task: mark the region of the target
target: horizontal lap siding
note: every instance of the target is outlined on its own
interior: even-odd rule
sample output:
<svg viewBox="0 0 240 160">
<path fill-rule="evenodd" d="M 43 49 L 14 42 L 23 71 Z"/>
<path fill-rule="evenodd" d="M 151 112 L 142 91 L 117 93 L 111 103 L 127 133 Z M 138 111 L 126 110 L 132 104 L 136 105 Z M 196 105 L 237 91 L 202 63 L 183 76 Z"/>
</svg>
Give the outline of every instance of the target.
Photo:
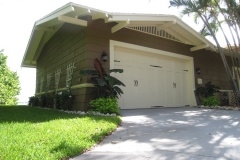
<svg viewBox="0 0 240 160">
<path fill-rule="evenodd" d="M 47 74 L 51 73 L 52 74 L 52 78 L 50 87 L 50 91 L 54 89 L 55 77 L 54 78 L 56 69 L 61 69 L 61 75 L 59 83 L 59 88 L 67 87 L 66 86 L 66 69 L 68 64 L 71 63 L 75 63 L 75 66 L 79 68 L 85 68 L 88 66 L 85 61 L 86 61 L 86 37 L 85 30 L 80 28 L 79 26 L 67 25 L 65 25 L 53 36 L 45 46 L 38 60 L 37 65 L 37 82 L 40 83 L 41 76 L 42 78 L 43 76 L 45 80 L 45 84 L 46 84 L 46 80 Z M 78 78 L 79 80 L 79 70 L 74 69 L 73 80 L 75 83 Z M 36 91 L 39 92 L 39 86 L 38 84 Z"/>
<path fill-rule="evenodd" d="M 89 82 L 89 77 L 80 75 L 79 72 L 82 69 L 86 69 L 92 67 L 92 61 L 88 61 L 89 57 L 87 53 L 87 47 L 86 28 L 81 27 L 76 25 L 64 24 L 60 30 L 50 39 L 44 47 L 38 60 L 37 65 L 37 80 L 36 93 L 40 92 L 40 83 L 41 77 L 44 77 L 44 86 L 46 86 L 47 80 L 47 74 L 51 73 L 52 75 L 51 84 L 49 90 L 55 90 L 55 72 L 57 69 L 61 69 L 61 74 L 59 82 L 59 88 L 66 88 L 66 68 L 69 63 L 74 63 L 75 67 L 73 73 L 72 85 L 77 85 L 83 83 Z M 74 96 L 74 101 L 73 110 L 86 110 L 87 105 L 86 103 L 89 99 L 96 91 L 92 88 L 92 89 L 81 88 L 79 89 L 73 89 L 72 93 Z"/>
<path fill-rule="evenodd" d="M 210 81 L 215 85 L 220 87 L 222 90 L 227 89 L 225 90 L 231 89 L 229 83 L 225 69 L 223 65 L 223 63 L 219 55 L 215 53 L 207 51 L 202 50 L 200 51 L 193 52 L 193 55 L 195 63 L 195 68 L 199 67 L 201 72 L 201 74 L 195 74 L 196 78 L 201 78 L 203 79 L 203 83 L 206 83 Z"/>
<path fill-rule="evenodd" d="M 36 93 L 39 93 L 40 80 L 43 76 L 45 80 L 44 83 L 46 86 L 46 78 L 48 73 L 52 73 L 52 76 L 50 90 L 54 89 L 55 76 L 55 71 L 61 68 L 61 76 L 59 86 L 61 88 L 66 87 L 66 70 L 67 64 L 74 62 L 76 68 L 74 69 L 72 85 L 84 84 L 85 83 L 90 83 L 91 81 L 89 76 L 84 76 L 79 74 L 79 71 L 83 69 L 93 69 L 93 63 L 95 58 L 98 58 L 101 62 L 101 54 L 105 51 L 109 56 L 109 41 L 114 40 L 133 44 L 166 51 L 180 54 L 190 56 L 194 58 L 194 68 L 200 67 L 201 71 L 200 75 L 195 74 L 195 78 L 202 78 L 204 84 L 211 80 L 213 84 L 221 87 L 223 89 L 230 89 L 222 62 L 218 54 L 205 50 L 201 50 L 194 52 L 189 52 L 192 46 L 183 44 L 178 42 L 154 36 L 124 28 L 114 33 L 111 33 L 111 28 L 117 23 L 106 23 L 102 20 L 98 20 L 92 21 L 90 16 L 85 18 L 88 20 L 88 28 L 69 24 L 64 24 L 60 30 L 50 39 L 44 47 L 37 63 L 37 80 Z M 73 110 L 86 110 L 88 106 L 86 103 L 96 95 L 96 90 L 93 88 L 82 88 L 72 90 L 73 95 L 75 95 L 74 106 Z M 110 65 L 108 60 L 107 62 L 102 62 L 104 68 L 108 69 Z"/>
<path fill-rule="evenodd" d="M 194 58 L 194 69 L 199 67 L 201 71 L 201 75 L 195 74 L 195 78 L 202 78 L 204 84 L 210 81 L 215 85 L 219 86 L 222 89 L 230 89 L 230 87 L 222 61 L 218 54 L 210 51 L 205 50 L 201 50 L 193 52 L 190 52 L 191 45 L 186 45 L 178 42 L 139 32 L 124 28 L 112 34 L 110 28 L 117 24 L 113 23 L 106 23 L 102 20 L 95 20 L 97 21 L 92 21 L 87 29 L 88 47 L 91 46 L 91 50 L 95 52 L 101 52 L 104 48 L 109 54 L 109 40 L 114 40 L 128 43 L 147 47 L 166 51 L 180 54 L 192 57 Z M 198 86 L 196 83 L 196 87 Z"/>
</svg>

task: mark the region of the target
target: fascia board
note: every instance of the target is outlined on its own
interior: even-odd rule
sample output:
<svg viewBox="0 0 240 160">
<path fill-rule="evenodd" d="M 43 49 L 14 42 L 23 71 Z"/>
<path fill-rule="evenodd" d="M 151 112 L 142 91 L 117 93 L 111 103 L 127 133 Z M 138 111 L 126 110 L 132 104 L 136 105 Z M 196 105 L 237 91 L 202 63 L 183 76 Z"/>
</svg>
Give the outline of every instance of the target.
<svg viewBox="0 0 240 160">
<path fill-rule="evenodd" d="M 35 27 L 55 19 L 59 16 L 69 14 L 74 14 L 75 11 L 83 9 L 87 9 L 90 11 L 89 15 L 91 12 L 107 14 L 110 16 L 107 19 L 108 22 L 115 22 L 126 21 L 130 20 L 132 22 L 156 22 L 166 21 L 164 22 L 171 21 L 176 21 L 176 24 L 180 26 L 184 29 L 189 33 L 198 39 L 204 44 L 208 44 L 211 49 L 215 51 L 215 45 L 213 44 L 205 38 L 200 35 L 193 29 L 176 16 L 172 15 L 152 14 L 132 14 L 116 13 L 112 13 L 92 8 L 77 4 L 73 3 L 69 3 L 64 6 L 58 9 L 39 20 L 35 22 L 26 50 L 23 58 L 21 66 L 26 66 L 24 63 L 27 53 L 28 55 L 30 43 L 33 43 L 32 40 L 35 31 Z"/>
<path fill-rule="evenodd" d="M 22 64 L 21 67 L 32 68 L 36 68 L 36 66 L 34 65 L 26 64 Z"/>
<path fill-rule="evenodd" d="M 213 51 L 216 51 L 215 46 L 215 45 L 211 43 L 211 42 L 201 35 L 195 30 L 188 25 L 180 19 L 177 17 L 178 18 L 178 22 L 177 22 L 179 25 L 180 26 L 188 32 L 190 33 L 195 37 L 200 40 L 203 44 L 207 44 Z"/>
<path fill-rule="evenodd" d="M 150 22 L 169 21 L 176 21 L 176 24 L 174 25 L 177 25 L 183 29 L 186 30 L 186 33 L 190 33 L 192 38 L 194 37 L 196 39 L 192 41 L 201 41 L 202 44 L 206 44 L 212 49 L 210 50 L 216 51 L 215 46 L 214 44 L 213 44 L 204 37 L 202 36 L 196 31 L 184 22 L 181 19 L 174 15 L 165 15 L 157 14 L 153 15 L 145 14 L 112 14 L 112 17 L 108 19 L 109 22 L 113 21 L 125 21 L 129 19 L 132 22 L 136 22 L 138 21 L 143 23 L 144 22 Z M 195 44 L 198 45 L 200 44 Z"/>
<path fill-rule="evenodd" d="M 27 67 L 25 63 L 27 62 L 25 62 L 26 60 L 26 55 L 28 54 L 30 43 L 32 42 L 32 38 L 35 30 L 35 27 L 33 27 L 30 37 L 28 42 L 27 47 L 24 54 L 21 64 L 21 67 Z"/>
<path fill-rule="evenodd" d="M 35 23 L 30 36 L 25 53 L 22 60 L 21 66 L 24 67 L 24 66 L 26 67 L 29 65 L 25 65 L 26 57 L 27 59 L 26 55 L 28 55 L 30 50 L 29 51 L 31 44 L 31 42 L 32 44 L 34 40 L 33 39 L 34 35 L 37 31 L 36 30 L 37 27 L 42 24 L 50 21 L 56 18 L 60 15 L 66 14 L 74 11 L 73 4 L 74 3 L 69 3 L 64 6 L 49 14 L 37 21 Z"/>
<path fill-rule="evenodd" d="M 88 9 L 91 13 L 91 11 L 96 12 L 107 14 L 110 14 L 108 15 L 112 14 L 112 13 L 105 11 L 93 8 L 78 4 L 74 3 L 68 3 L 70 4 L 75 8 L 77 9 L 75 10 L 79 9 L 77 10 L 82 9 Z"/>
<path fill-rule="evenodd" d="M 165 16 L 149 15 L 136 14 L 120 15 L 112 14 L 112 16 L 107 20 L 110 21 L 127 21 L 129 19 L 131 21 L 140 21 L 145 22 L 149 21 L 149 22 L 153 21 L 157 22 L 162 21 L 174 21 L 175 19 L 175 17 L 173 16 Z"/>
<path fill-rule="evenodd" d="M 74 7 L 70 4 L 69 4 L 65 6 L 60 8 L 60 9 L 57 10 L 51 13 L 43 18 L 39 20 L 35 23 L 35 26 L 37 26 L 49 21 L 58 17 L 59 16 L 64 15 L 71 12 L 74 12 Z"/>
</svg>

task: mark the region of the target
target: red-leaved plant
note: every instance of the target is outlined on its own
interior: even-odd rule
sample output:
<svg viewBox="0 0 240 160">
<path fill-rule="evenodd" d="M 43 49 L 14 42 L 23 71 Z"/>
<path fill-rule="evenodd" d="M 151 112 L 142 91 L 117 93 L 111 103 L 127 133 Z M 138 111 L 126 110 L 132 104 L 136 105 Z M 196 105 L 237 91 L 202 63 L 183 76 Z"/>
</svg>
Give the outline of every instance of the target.
<svg viewBox="0 0 240 160">
<path fill-rule="evenodd" d="M 100 62 L 96 57 L 94 61 L 94 66 L 95 70 L 82 70 L 81 69 L 80 74 L 85 75 L 91 75 L 92 82 L 94 83 L 98 90 L 98 93 L 99 97 L 108 98 L 119 98 L 123 92 L 119 86 L 125 86 L 121 81 L 116 78 L 112 76 L 110 76 L 110 73 L 114 72 L 115 73 L 121 73 L 124 71 L 121 69 L 113 69 L 108 71 L 110 72 L 107 73 Z"/>
</svg>

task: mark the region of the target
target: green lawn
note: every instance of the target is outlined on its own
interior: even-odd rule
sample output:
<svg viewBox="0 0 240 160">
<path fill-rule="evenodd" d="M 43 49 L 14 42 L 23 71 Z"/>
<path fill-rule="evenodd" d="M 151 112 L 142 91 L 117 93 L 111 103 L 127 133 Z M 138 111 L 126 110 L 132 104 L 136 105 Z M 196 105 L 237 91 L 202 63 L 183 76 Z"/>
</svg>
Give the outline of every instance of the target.
<svg viewBox="0 0 240 160">
<path fill-rule="evenodd" d="M 17 159 L 22 160 L 29 159 L 34 160 L 44 159 L 48 160 L 53 159 L 59 159 L 66 158 L 78 155 L 98 142 L 107 134 L 116 128 L 120 121 L 120 117 L 82 116 L 70 114 L 54 110 L 37 108 L 25 106 L 0 106 L 0 160 L 6 160 Z"/>
</svg>

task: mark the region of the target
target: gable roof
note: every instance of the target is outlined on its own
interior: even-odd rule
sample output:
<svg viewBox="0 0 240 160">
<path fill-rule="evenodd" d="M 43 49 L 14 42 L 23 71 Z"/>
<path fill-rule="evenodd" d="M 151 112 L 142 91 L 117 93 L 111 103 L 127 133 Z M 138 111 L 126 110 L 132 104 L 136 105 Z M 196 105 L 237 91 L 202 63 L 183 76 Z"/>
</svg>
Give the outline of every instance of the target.
<svg viewBox="0 0 240 160">
<path fill-rule="evenodd" d="M 119 23 L 111 28 L 112 34 L 123 28 L 127 28 L 153 35 L 162 37 L 177 41 L 182 43 L 194 46 L 189 50 L 193 51 L 202 49 L 206 49 L 216 51 L 215 45 L 202 36 L 176 16 L 172 15 L 154 14 L 134 14 L 112 13 L 88 7 L 73 3 L 69 3 L 64 6 L 58 9 L 39 20 L 35 22 L 21 65 L 23 67 L 36 67 L 37 60 L 43 48 L 46 43 L 56 32 L 64 23 L 69 23 L 73 24 L 87 27 L 87 21 L 81 19 L 81 17 L 88 15 L 92 16 L 92 20 L 99 19 L 104 19 L 105 23 L 114 22 Z"/>
</svg>

